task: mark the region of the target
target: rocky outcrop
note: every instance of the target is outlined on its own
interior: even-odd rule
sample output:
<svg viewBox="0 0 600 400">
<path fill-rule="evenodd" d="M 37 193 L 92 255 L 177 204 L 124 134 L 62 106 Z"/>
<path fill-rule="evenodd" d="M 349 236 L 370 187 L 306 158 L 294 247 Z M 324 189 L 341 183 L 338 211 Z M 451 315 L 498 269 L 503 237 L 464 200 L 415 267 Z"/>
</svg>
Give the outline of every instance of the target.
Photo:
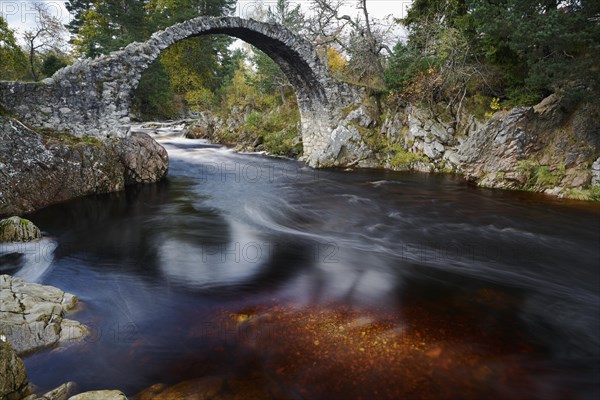
<svg viewBox="0 0 600 400">
<path fill-rule="evenodd" d="M 348 113 L 330 133 L 327 143 L 321 148 L 305 157 L 306 161 L 311 165 L 322 167 L 355 166 L 366 167 L 373 166 L 373 152 L 365 142 L 370 134 L 370 129 L 374 128 L 376 122 L 366 107 L 359 106 Z M 323 160 L 329 160 L 324 163 Z"/>
<path fill-rule="evenodd" d="M 29 353 L 41 349 L 78 340 L 86 336 L 88 332 L 85 326 L 75 321 L 64 318 L 65 313 L 75 307 L 77 300 L 75 296 L 54 287 L 26 282 L 21 279 L 6 275 L 0 275 L 0 335 L 4 335 L 8 339 L 19 354 Z"/>
<path fill-rule="evenodd" d="M 571 103 L 555 94 L 533 107 L 523 107 L 497 113 L 479 129 L 471 133 L 458 148 L 465 177 L 481 186 L 489 187 L 541 191 L 551 194 L 570 197 L 582 190 L 591 188 L 599 183 L 594 178 L 594 163 L 600 154 L 600 112 L 597 106 L 589 102 Z"/>
<path fill-rule="evenodd" d="M 366 107 L 358 106 L 349 112 L 330 133 L 327 142 L 324 147 L 304 155 L 303 159 L 310 165 L 322 167 L 352 166 L 357 165 L 363 167 L 374 166 L 373 160 L 374 154 L 364 142 L 363 133 L 374 127 L 377 122 Z M 212 142 L 235 147 L 235 151 L 269 151 L 268 147 L 264 146 L 264 139 L 246 127 L 247 117 L 257 112 L 249 106 L 243 107 L 236 104 L 225 118 L 207 111 L 200 112 L 194 120 L 186 123 L 182 133 L 184 137 L 192 139 L 206 139 Z M 302 137 L 296 137 L 293 142 L 294 146 L 286 156 L 292 157 L 297 156 L 296 145 L 302 142 Z M 293 122 L 286 128 L 290 130 L 295 129 L 294 123 Z"/>
<path fill-rule="evenodd" d="M 35 391 L 35 385 L 30 386 L 25 367 L 23 362 L 4 335 L 0 335 L 0 399 L 5 400 L 111 400 L 127 400 L 127 398 L 121 391 L 115 390 L 104 390 L 84 392 L 76 395 L 77 390 L 77 385 L 73 382 L 68 382 L 58 387 L 43 394 L 28 394 Z"/>
<path fill-rule="evenodd" d="M 7 340 L 5 336 L 0 335 L 0 399 L 7 400 L 14 400 L 21 399 L 24 395 L 28 386 L 28 382 L 23 361 L 20 359 L 11 345 Z"/>
<path fill-rule="evenodd" d="M 15 216 L 7 219 L 0 220 L 0 243 L 5 242 L 26 242 L 41 238 L 41 231 L 29 220 Z"/>
<path fill-rule="evenodd" d="M 482 122 L 471 116 L 465 117 L 457 127 L 444 122 L 427 110 L 410 105 L 397 112 L 387 115 L 380 129 L 381 135 L 386 137 L 390 143 L 399 143 L 405 151 L 416 157 L 404 157 L 411 160 L 410 169 L 434 172 L 457 172 L 483 187 L 537 191 L 560 196 L 594 200 L 600 193 L 600 106 L 587 102 L 571 101 L 553 94 L 534 107 L 522 107 L 499 112 Z"/>
<path fill-rule="evenodd" d="M 505 113 L 498 113 L 487 122 L 483 127 L 472 134 L 461 144 L 459 151 L 466 178 L 470 180 L 479 180 L 480 185 L 490 187 L 496 186 L 493 181 L 500 172 L 504 172 L 504 180 L 515 188 L 520 184 L 519 180 L 520 174 L 516 171 L 519 161 L 525 158 L 526 150 L 533 138 L 525 133 L 524 124 L 527 119 L 531 117 L 531 108 L 516 108 Z"/>
<path fill-rule="evenodd" d="M 239 110 L 231 109 L 230 117 L 226 124 L 221 118 L 210 112 L 200 112 L 192 122 L 186 125 L 183 131 L 183 136 L 190 139 L 204 139 L 213 140 L 215 132 L 226 125 L 226 129 L 232 131 L 243 124 L 245 119 L 245 114 L 239 112 Z"/>
<path fill-rule="evenodd" d="M 112 192 L 122 190 L 128 184 L 152 182 L 162 179 L 166 175 L 168 168 L 168 156 L 165 150 L 146 134 L 138 133 L 122 139 L 114 139 L 102 141 L 89 139 L 81 140 L 65 134 L 51 133 L 41 134 L 30 129 L 16 119 L 0 117 L 0 215 L 17 215 L 32 211 L 54 203 L 85 195 Z"/>
</svg>

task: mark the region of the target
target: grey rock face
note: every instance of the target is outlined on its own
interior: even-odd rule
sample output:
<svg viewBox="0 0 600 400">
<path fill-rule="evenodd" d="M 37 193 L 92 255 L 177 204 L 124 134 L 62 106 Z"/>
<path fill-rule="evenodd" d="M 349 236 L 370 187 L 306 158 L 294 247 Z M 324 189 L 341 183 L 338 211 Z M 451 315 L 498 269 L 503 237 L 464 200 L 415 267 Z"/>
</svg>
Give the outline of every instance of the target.
<svg viewBox="0 0 600 400">
<path fill-rule="evenodd" d="M 350 112 L 329 134 L 328 137 L 318 142 L 318 149 L 309 154 L 305 153 L 305 158 L 310 166 L 325 167 L 351 166 L 358 164 L 372 156 L 372 152 L 365 144 L 361 136 L 359 129 L 372 127 L 375 121 L 362 106 Z"/>
<path fill-rule="evenodd" d="M 25 242 L 41 238 L 41 232 L 31 221 L 15 216 L 7 219 L 0 220 L 0 242 Z"/>
<path fill-rule="evenodd" d="M 76 305 L 78 299 L 73 295 L 51 286 L 47 286 L 26 282 L 21 279 L 6 275 L 0 275 L 0 335 L 4 335 L 13 345 L 18 354 L 22 354 L 53 346 L 61 342 L 64 343 L 82 338 L 87 335 L 87 329 L 81 323 L 63 318 L 65 313 Z"/>
<path fill-rule="evenodd" d="M 465 177 L 481 186 L 510 189 L 536 190 L 559 196 L 569 195 L 570 189 L 581 189 L 600 184 L 600 132 L 598 104 L 590 102 L 571 104 L 553 94 L 534 107 L 525 107 L 499 112 L 486 121 L 479 121 L 473 116 L 465 116 L 456 129 L 439 121 L 429 112 L 413 105 L 408 106 L 398 112 L 387 114 L 381 128 L 382 134 L 402 145 L 406 151 L 419 155 L 423 160 L 411 164 L 410 169 L 429 171 L 447 170 L 462 173 Z M 541 174 L 549 183 L 530 183 L 537 178 L 535 174 Z"/>
<path fill-rule="evenodd" d="M 5 337 L 0 336 L 0 399 L 11 400 L 21 399 L 28 386 L 28 382 L 23 361 L 20 359 L 11 345 L 6 339 Z"/>
<path fill-rule="evenodd" d="M 103 141 L 82 141 L 73 143 L 57 140 L 43 136 L 26 127 L 17 120 L 0 117 L 0 215 L 16 215 L 35 210 L 54 203 L 89 194 L 112 192 L 122 190 L 126 185 L 160 180 L 166 175 L 168 167 L 168 158 L 165 150 L 146 134 L 136 134 L 124 139 L 115 139 Z"/>
<path fill-rule="evenodd" d="M 162 51 L 178 41 L 191 37 L 206 34 L 225 34 L 239 38 L 257 47 L 271 57 L 280 67 L 296 90 L 301 115 L 304 152 L 313 165 L 332 165 L 331 154 L 325 150 L 331 139 L 330 134 L 340 121 L 343 108 L 360 100 L 363 95 L 359 90 L 337 81 L 330 76 L 328 69 L 320 60 L 312 44 L 282 26 L 233 17 L 198 17 L 153 34 L 149 40 L 143 43 L 132 43 L 123 49 L 101 57 L 77 62 L 56 72 L 54 76 L 38 83 L 0 82 L 0 104 L 35 128 L 49 128 L 78 135 L 88 135 L 102 138 L 127 135 L 130 123 L 130 111 L 133 94 L 143 73 Z"/>
<path fill-rule="evenodd" d="M 600 156 L 593 164 L 591 170 L 592 168 L 592 180 L 591 182 L 592 186 L 600 186 Z"/>
<path fill-rule="evenodd" d="M 121 159 L 125 168 L 125 185 L 155 182 L 160 180 L 168 173 L 168 155 L 165 149 L 147 134 L 141 133 L 133 133 L 117 145 Z"/>
<path fill-rule="evenodd" d="M 597 108 L 597 104 L 586 102 L 571 104 L 556 95 L 551 95 L 534 107 L 523 107 L 497 113 L 477 130 L 471 132 L 466 140 L 459 145 L 457 150 L 460 156 L 465 177 L 481 186 L 501 188 L 539 190 L 549 194 L 563 196 L 571 189 L 583 189 L 594 182 L 594 164 L 590 167 L 590 160 L 596 160 L 600 151 L 600 141 Z M 539 183 L 536 176 L 541 171 L 555 180 L 551 183 Z M 598 170 L 600 162 L 596 161 Z"/>
<path fill-rule="evenodd" d="M 495 176 L 496 172 L 516 170 L 518 162 L 525 157 L 526 148 L 532 136 L 525 135 L 523 123 L 531 116 L 532 108 L 517 108 L 505 113 L 498 113 L 493 117 L 479 130 L 474 132 L 459 146 L 458 151 L 461 157 L 467 179 L 477 179 L 488 176 Z M 515 185 L 519 183 L 515 180 Z"/>
</svg>

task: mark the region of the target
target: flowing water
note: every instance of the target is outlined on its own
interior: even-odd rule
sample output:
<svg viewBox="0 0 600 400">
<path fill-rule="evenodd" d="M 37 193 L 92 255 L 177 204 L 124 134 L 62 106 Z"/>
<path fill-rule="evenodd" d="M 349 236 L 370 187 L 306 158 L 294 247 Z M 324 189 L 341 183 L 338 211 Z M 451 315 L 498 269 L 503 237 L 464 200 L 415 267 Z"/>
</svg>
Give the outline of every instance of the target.
<svg viewBox="0 0 600 400">
<path fill-rule="evenodd" d="M 169 152 L 171 168 L 167 182 L 129 189 L 124 193 L 80 199 L 50 207 L 29 216 L 46 234 L 44 241 L 20 249 L 25 255 L 0 258 L 0 269 L 38 282 L 53 285 L 77 295 L 82 305 L 74 318 L 88 325 L 91 335 L 83 342 L 25 357 L 30 380 L 44 389 L 74 380 L 81 390 L 117 388 L 131 396 L 158 382 L 171 389 L 171 398 L 196 398 L 213 390 L 222 398 L 352 399 L 357 398 L 488 398 L 597 399 L 600 392 L 600 292 L 600 206 L 579 202 L 569 202 L 532 194 L 478 189 L 452 176 L 361 170 L 352 171 L 312 170 L 298 162 L 235 152 L 189 140 L 172 138 L 162 142 Z"/>
</svg>

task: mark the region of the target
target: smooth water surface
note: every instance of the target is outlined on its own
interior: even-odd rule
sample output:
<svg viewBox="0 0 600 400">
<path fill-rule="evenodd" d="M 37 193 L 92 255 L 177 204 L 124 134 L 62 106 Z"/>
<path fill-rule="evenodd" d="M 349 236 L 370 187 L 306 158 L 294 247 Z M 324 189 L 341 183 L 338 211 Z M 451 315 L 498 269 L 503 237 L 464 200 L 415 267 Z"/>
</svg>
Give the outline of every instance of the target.
<svg viewBox="0 0 600 400">
<path fill-rule="evenodd" d="M 6 255 L 0 268 L 38 282 L 53 285 L 77 295 L 83 306 L 73 317 L 87 324 L 92 334 L 82 343 L 29 356 L 25 360 L 31 381 L 45 389 L 74 380 L 82 390 L 117 388 L 132 396 L 150 385 L 188 382 L 187 393 L 208 391 L 206 377 L 229 379 L 219 395 L 239 395 L 243 398 L 487 398 L 596 399 L 599 393 L 600 325 L 599 318 L 600 206 L 564 201 L 531 194 L 478 189 L 450 176 L 372 171 L 314 171 L 295 161 L 240 154 L 182 139 L 163 141 L 170 154 L 171 168 L 167 182 L 129 189 L 125 193 L 81 199 L 53 206 L 29 216 L 49 237 L 15 261 Z"/>
</svg>

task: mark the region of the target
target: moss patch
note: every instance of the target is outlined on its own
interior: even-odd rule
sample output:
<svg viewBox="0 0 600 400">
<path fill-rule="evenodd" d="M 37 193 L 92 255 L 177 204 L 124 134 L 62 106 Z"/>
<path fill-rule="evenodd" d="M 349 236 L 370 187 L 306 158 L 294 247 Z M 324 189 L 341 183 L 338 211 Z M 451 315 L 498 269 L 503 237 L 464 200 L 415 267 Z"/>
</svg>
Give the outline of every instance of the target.
<svg viewBox="0 0 600 400">
<path fill-rule="evenodd" d="M 423 155 L 410 152 L 406 150 L 402 147 L 398 145 L 393 145 L 388 149 L 394 153 L 390 159 L 389 163 L 392 168 L 397 169 L 410 168 L 415 163 L 421 161 L 426 161 L 426 157 Z"/>
<path fill-rule="evenodd" d="M 99 139 L 90 136 L 78 137 L 65 132 L 49 129 L 43 128 L 45 129 L 38 129 L 37 132 L 41 134 L 47 142 L 59 142 L 70 146 L 74 146 L 81 143 L 86 144 L 97 145 L 101 145 L 102 143 Z"/>
</svg>

